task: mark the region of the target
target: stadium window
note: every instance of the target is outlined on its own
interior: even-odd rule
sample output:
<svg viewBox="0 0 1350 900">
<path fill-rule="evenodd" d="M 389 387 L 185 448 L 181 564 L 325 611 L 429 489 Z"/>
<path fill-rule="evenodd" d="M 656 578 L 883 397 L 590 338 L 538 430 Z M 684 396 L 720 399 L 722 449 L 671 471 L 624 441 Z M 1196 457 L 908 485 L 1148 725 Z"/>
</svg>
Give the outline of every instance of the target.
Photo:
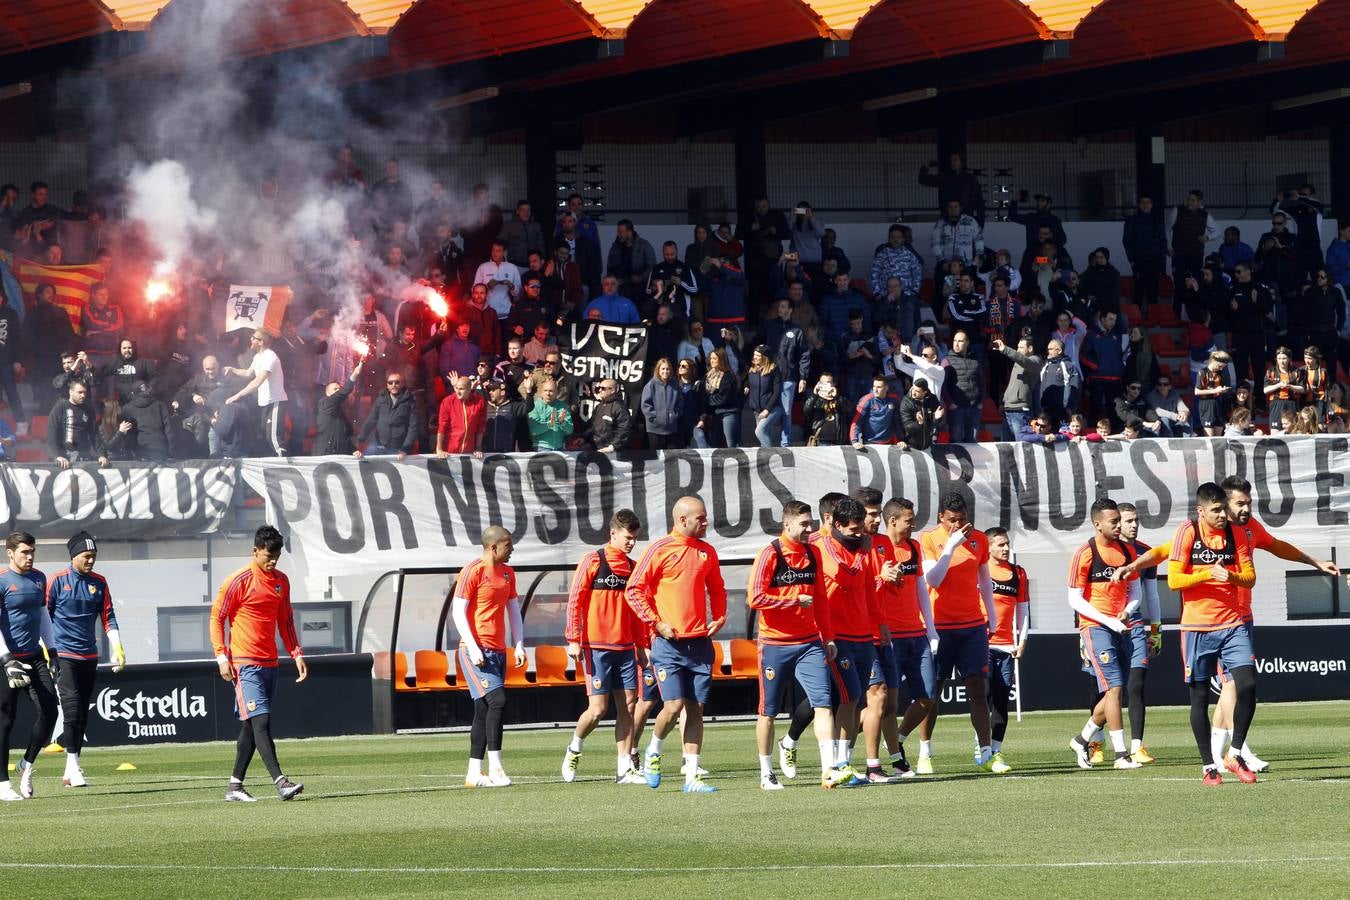
<svg viewBox="0 0 1350 900">
<path fill-rule="evenodd" d="M 1298 570 L 1285 573 L 1285 584 L 1287 603 L 1287 615 L 1290 620 L 1332 618 L 1350 615 L 1350 598 L 1344 597 L 1345 587 L 1341 578 L 1330 577 L 1320 572 L 1308 570 Z"/>
<path fill-rule="evenodd" d="M 293 604 L 297 630 L 302 647 L 306 653 L 345 653 L 351 651 L 351 608 L 349 603 L 333 602 L 317 602 L 311 603 Z M 288 655 L 278 637 L 278 655 L 282 658 Z"/>
<path fill-rule="evenodd" d="M 189 607 L 162 607 L 158 609 L 159 660 L 164 661 L 175 661 L 213 659 L 209 633 L 210 607 L 193 606 Z"/>
</svg>

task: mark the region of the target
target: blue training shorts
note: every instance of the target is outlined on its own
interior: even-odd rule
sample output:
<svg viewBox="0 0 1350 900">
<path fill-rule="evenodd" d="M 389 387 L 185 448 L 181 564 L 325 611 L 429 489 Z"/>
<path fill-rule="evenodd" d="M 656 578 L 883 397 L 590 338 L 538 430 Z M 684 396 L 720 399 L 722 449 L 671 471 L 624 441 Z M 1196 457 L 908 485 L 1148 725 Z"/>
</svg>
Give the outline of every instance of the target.
<svg viewBox="0 0 1350 900">
<path fill-rule="evenodd" d="M 579 660 L 585 680 L 588 696 L 607 695 L 613 691 L 636 690 L 638 677 L 636 655 L 630 650 L 593 649 L 584 647 Z"/>
<path fill-rule="evenodd" d="M 1256 664 L 1250 624 L 1241 623 L 1232 627 L 1213 631 L 1182 631 L 1182 644 L 1184 677 L 1187 682 L 1203 681 L 1215 676 L 1222 676 L 1234 669 Z"/>
<path fill-rule="evenodd" d="M 819 640 L 806 643 L 784 645 L 760 643 L 759 648 L 759 715 L 772 717 L 778 714 L 787 685 L 794 676 L 813 708 L 827 708 L 831 706 L 831 679 L 825 652 Z"/>
<path fill-rule="evenodd" d="M 939 630 L 939 643 L 935 661 L 936 670 L 944 677 L 954 669 L 959 678 L 988 677 L 989 656 L 987 627 L 982 625 L 944 630 Z"/>
<path fill-rule="evenodd" d="M 683 699 L 705 704 L 709 697 L 714 656 L 711 638 L 700 637 L 670 640 L 654 636 L 650 652 L 651 662 L 654 669 L 661 698 L 665 701 Z"/>
<path fill-rule="evenodd" d="M 506 663 L 505 651 L 491 650 L 483 650 L 484 660 L 482 666 L 474 666 L 464 645 L 460 645 L 457 660 L 460 674 L 466 681 L 471 697 L 476 700 L 484 697 L 493 690 L 504 689 L 504 678 Z"/>
<path fill-rule="evenodd" d="M 274 689 L 277 671 L 277 666 L 267 667 L 247 665 L 234 668 L 235 700 L 235 713 L 242 722 L 254 716 L 270 713 L 270 701 Z"/>
<path fill-rule="evenodd" d="M 1084 670 L 1094 675 L 1099 693 L 1110 689 L 1125 686 L 1132 652 L 1132 646 L 1129 631 L 1118 634 L 1103 626 L 1093 625 L 1081 629 L 1081 650 Z"/>
</svg>

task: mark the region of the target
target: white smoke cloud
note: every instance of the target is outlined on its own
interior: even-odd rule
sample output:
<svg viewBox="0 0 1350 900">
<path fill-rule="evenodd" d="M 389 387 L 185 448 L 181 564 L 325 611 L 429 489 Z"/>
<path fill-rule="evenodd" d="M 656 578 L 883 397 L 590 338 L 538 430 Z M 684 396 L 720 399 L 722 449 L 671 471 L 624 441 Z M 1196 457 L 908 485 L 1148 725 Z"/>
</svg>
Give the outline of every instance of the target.
<svg viewBox="0 0 1350 900">
<path fill-rule="evenodd" d="M 200 208 L 191 196 L 191 179 L 186 166 L 175 160 L 161 160 L 148 166 L 137 166 L 128 177 L 128 218 L 141 224 L 158 257 L 154 264 L 154 276 L 160 279 L 180 270 L 188 261 L 193 235 L 209 233 L 215 226 L 219 218 L 214 210 Z"/>
</svg>

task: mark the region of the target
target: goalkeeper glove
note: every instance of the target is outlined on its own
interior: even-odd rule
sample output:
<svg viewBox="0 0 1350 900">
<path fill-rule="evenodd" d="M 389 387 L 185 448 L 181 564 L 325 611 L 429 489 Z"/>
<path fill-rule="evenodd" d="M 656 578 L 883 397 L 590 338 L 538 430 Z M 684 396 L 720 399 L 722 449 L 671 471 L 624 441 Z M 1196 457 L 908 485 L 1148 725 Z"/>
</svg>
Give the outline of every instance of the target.
<svg viewBox="0 0 1350 900">
<path fill-rule="evenodd" d="M 1149 653 L 1150 657 L 1155 657 L 1160 654 L 1162 647 L 1162 636 L 1156 627 L 1149 633 Z"/>
<path fill-rule="evenodd" d="M 8 654 L 4 654 L 0 659 L 0 664 L 2 664 L 9 687 L 15 689 L 26 687 L 31 684 L 31 676 L 32 666 L 14 658 Z"/>
<path fill-rule="evenodd" d="M 124 649 L 120 642 L 114 642 L 111 647 L 113 658 L 112 672 L 116 673 L 121 672 L 126 666 L 126 657 Z"/>
<path fill-rule="evenodd" d="M 60 671 L 59 658 L 55 651 L 43 646 L 43 653 L 49 673 L 54 683 L 59 680 Z"/>
</svg>

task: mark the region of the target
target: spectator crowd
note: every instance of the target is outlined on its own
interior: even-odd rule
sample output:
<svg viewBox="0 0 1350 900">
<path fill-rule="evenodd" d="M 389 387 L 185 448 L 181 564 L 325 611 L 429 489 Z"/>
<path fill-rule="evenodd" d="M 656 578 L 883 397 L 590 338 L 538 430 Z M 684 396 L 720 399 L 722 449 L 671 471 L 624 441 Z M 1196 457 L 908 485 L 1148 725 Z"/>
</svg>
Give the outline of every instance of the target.
<svg viewBox="0 0 1350 900">
<path fill-rule="evenodd" d="M 1020 192 L 1008 215 L 1025 229 L 1024 247 L 986 247 L 982 192 L 958 156 L 920 171 L 920 181 L 938 188 L 937 222 L 886 227 L 870 258 L 854 264 L 808 201 L 780 210 L 762 196 L 740 221 L 696 224 L 687 245 L 653 245 L 625 218 L 607 248 L 581 196 L 572 195 L 547 234 L 524 199 L 506 212 L 480 183 L 465 206 L 453 205 L 440 183 L 416 197 L 393 159 L 371 185 L 344 146 L 322 181 L 342 201 L 368 259 L 357 311 L 337 309 L 331 279 L 292 263 L 294 299 L 276 336 L 259 328 L 222 333 L 221 299 L 238 276 L 220 256 L 201 255 L 177 273 L 168 297 L 145 300 L 144 265 L 97 201 L 78 191 L 68 209 L 55 206 L 45 183 L 0 188 L 0 250 L 50 265 L 91 264 L 102 272 L 76 325 L 47 282 L 23 298 L 22 316 L 9 299 L 0 303 L 0 394 L 17 429 L 0 417 L 0 458 L 10 457 L 32 423 L 17 386 L 29 385 L 51 458 L 61 463 L 280 455 L 474 454 L 534 450 L 891 444 L 922 450 L 942 441 L 1011 440 L 1049 443 L 1165 436 L 1345 432 L 1348 414 L 1340 366 L 1350 365 L 1350 223 L 1322 246 L 1322 207 L 1311 185 L 1274 200 L 1268 229 L 1249 245 L 1235 226 L 1220 234 L 1198 190 L 1165 214 L 1143 196 L 1121 232 L 1130 275 L 1124 277 L 1103 246 L 1076 263 L 1050 196 Z M 587 319 L 643 327 L 647 334 L 646 381 L 635 388 L 609 378 L 586 384 L 564 368 L 564 329 Z"/>
</svg>

